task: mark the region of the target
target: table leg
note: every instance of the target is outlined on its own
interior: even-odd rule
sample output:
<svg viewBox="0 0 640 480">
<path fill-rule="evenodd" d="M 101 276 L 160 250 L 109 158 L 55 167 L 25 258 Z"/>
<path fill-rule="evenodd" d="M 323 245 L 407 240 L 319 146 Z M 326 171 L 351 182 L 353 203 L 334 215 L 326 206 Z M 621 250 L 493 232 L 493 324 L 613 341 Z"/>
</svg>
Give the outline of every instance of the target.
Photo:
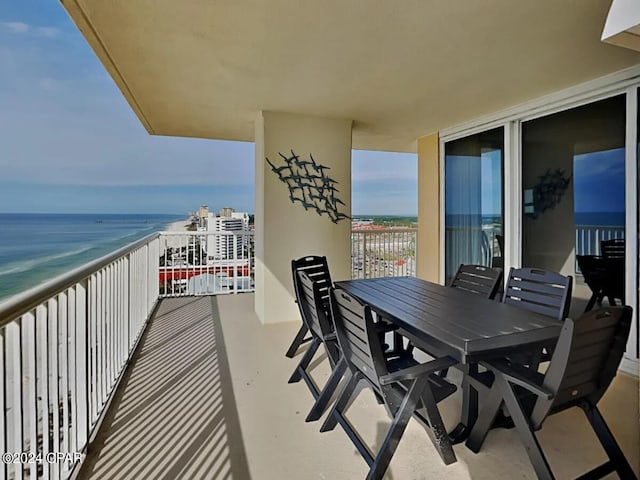
<svg viewBox="0 0 640 480">
<path fill-rule="evenodd" d="M 469 380 L 470 376 L 478 373 L 478 364 L 475 363 L 462 366 L 463 377 L 462 384 L 463 399 L 462 404 L 461 419 L 459 424 L 449 433 L 449 437 L 452 444 L 456 444 L 461 443 L 466 440 L 478 417 L 478 392 L 471 384 Z"/>
</svg>

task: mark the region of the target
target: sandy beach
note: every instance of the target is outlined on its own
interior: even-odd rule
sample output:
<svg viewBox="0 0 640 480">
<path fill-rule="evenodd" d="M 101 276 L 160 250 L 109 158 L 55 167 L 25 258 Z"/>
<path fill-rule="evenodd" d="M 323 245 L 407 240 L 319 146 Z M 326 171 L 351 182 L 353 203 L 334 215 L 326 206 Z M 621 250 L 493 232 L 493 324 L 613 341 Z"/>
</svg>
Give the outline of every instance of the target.
<svg viewBox="0 0 640 480">
<path fill-rule="evenodd" d="M 171 223 L 166 227 L 166 231 L 188 231 L 188 227 L 192 224 L 189 218 L 186 218 L 186 219 L 178 221 Z"/>
</svg>

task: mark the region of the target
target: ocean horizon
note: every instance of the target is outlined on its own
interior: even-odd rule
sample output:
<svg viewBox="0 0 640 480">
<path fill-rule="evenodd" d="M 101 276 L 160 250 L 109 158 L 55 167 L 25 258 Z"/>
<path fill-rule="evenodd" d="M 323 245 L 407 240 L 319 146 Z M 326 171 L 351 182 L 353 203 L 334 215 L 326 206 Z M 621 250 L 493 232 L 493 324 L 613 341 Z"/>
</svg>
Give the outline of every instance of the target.
<svg viewBox="0 0 640 480">
<path fill-rule="evenodd" d="M 49 280 L 138 240 L 154 232 L 164 230 L 171 223 L 187 218 L 187 215 L 163 214 L 50 214 L 0 213 L 0 303 L 11 296 Z"/>
</svg>

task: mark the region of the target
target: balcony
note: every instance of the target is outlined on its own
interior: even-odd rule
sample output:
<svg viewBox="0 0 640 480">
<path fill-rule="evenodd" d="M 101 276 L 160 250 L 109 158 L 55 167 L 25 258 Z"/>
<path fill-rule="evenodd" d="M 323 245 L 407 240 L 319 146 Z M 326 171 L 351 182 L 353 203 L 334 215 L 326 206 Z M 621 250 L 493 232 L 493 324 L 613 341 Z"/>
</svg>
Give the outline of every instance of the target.
<svg viewBox="0 0 640 480">
<path fill-rule="evenodd" d="M 81 453 L 81 460 L 36 466 L 12 464 L 0 471 L 0 478 L 66 478 L 77 473 L 79 478 L 238 478 L 272 479 L 291 478 L 363 478 L 368 468 L 341 429 L 321 434 L 317 423 L 304 423 L 312 398 L 303 383 L 286 384 L 296 362 L 283 355 L 299 324 L 261 325 L 254 312 L 253 294 L 227 288 L 224 295 L 190 294 L 183 290 L 163 293 L 158 273 L 163 252 L 167 263 L 167 238 L 156 234 L 0 306 L 2 409 L 2 451 L 22 451 L 45 456 L 51 452 Z M 403 479 L 432 478 L 536 478 L 514 430 L 495 430 L 489 437 L 481 454 L 475 455 L 461 445 L 455 447 L 458 463 L 444 467 L 418 422 L 411 422 L 392 462 L 387 478 Z M 580 411 L 571 410 L 550 418 L 539 436 L 559 479 L 573 477 L 605 458 Z M 620 373 L 600 405 L 632 466 L 639 471 L 638 378 Z M 390 420 L 369 391 L 364 391 L 350 408 L 350 419 L 369 444 L 379 443 Z M 448 428 L 458 422 L 461 398 L 459 391 L 439 406 Z M 316 362 L 313 375 L 322 383 L 330 373 L 327 360 Z M 180 272 L 179 255 L 190 250 L 174 244 L 170 267 Z M 245 273 L 237 255 L 232 269 L 224 274 Z"/>
</svg>

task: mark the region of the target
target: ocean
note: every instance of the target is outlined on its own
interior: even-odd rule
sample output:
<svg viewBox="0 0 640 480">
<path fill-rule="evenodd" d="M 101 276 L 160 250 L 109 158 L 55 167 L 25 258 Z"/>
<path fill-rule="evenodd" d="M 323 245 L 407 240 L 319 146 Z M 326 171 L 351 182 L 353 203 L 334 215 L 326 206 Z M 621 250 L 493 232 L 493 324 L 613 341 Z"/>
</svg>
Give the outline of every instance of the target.
<svg viewBox="0 0 640 480">
<path fill-rule="evenodd" d="M 168 224 L 183 219 L 185 215 L 107 214 L 0 214 L 0 302 L 10 296 L 67 272 L 154 232 L 166 229 Z"/>
</svg>

